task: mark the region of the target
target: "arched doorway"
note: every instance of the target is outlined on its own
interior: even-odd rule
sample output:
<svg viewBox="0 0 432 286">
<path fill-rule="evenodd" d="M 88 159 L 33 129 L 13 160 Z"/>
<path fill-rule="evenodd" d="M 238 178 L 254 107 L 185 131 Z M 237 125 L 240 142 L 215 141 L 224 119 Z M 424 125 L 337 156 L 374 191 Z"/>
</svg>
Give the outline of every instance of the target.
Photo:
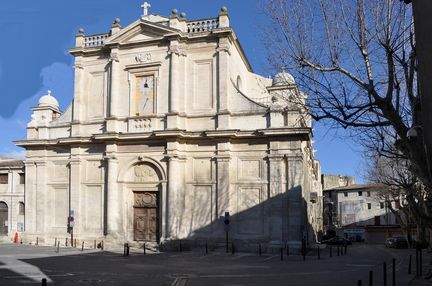
<svg viewBox="0 0 432 286">
<path fill-rule="evenodd" d="M 8 207 L 6 203 L 4 202 L 0 202 L 0 236 L 4 236 L 8 235 Z"/>
<path fill-rule="evenodd" d="M 144 159 L 129 165 L 125 174 L 120 174 L 125 184 L 124 197 L 126 202 L 125 217 L 125 229 L 128 239 L 138 242 L 159 242 L 163 233 L 163 206 L 162 202 L 163 198 L 163 183 L 164 175 L 163 171 L 157 163 L 149 159 L 147 160 Z"/>
</svg>

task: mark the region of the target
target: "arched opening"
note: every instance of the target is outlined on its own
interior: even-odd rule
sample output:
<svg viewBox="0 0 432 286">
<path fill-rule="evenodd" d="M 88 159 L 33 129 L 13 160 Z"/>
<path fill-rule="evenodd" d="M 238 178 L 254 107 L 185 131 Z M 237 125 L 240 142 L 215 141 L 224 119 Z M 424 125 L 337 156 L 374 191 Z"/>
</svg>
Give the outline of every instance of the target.
<svg viewBox="0 0 432 286">
<path fill-rule="evenodd" d="M 8 235 L 8 207 L 6 203 L 4 202 L 0 202 L 0 236 L 4 236 Z"/>
<path fill-rule="evenodd" d="M 126 223 L 126 231 L 131 240 L 139 242 L 159 242 L 161 235 L 161 220 L 162 214 L 161 205 L 161 196 L 162 190 L 161 183 L 163 176 L 160 169 L 151 162 L 147 161 L 140 161 L 130 166 L 124 177 L 126 187 L 124 195 L 127 203 L 125 215 Z"/>
<path fill-rule="evenodd" d="M 19 210 L 19 213 L 17 214 L 21 215 L 25 215 L 25 206 L 23 202 L 19 202 L 18 206 Z"/>
</svg>

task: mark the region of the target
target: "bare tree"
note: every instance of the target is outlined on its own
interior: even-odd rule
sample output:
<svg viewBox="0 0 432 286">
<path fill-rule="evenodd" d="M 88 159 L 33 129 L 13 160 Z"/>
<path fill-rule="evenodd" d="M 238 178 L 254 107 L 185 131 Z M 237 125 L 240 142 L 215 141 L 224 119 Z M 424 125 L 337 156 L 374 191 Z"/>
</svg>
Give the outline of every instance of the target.
<svg viewBox="0 0 432 286">
<path fill-rule="evenodd" d="M 411 8 L 399 0 L 376 1 L 356 0 L 270 0 L 261 2 L 270 20 L 267 32 L 265 34 L 269 59 L 275 70 L 288 70 L 296 78 L 298 87 L 309 96 L 305 102 L 314 121 L 326 120 L 333 126 L 349 129 L 356 140 L 374 155 L 405 162 L 404 170 L 412 174 L 415 183 L 406 185 L 413 187 L 406 200 L 415 208 L 423 202 L 427 205 L 432 200 L 432 182 L 425 149 L 421 136 L 415 140 L 407 136 L 407 131 L 421 125 L 421 108 L 417 85 L 417 74 L 414 33 Z M 419 217 L 424 217 L 432 227 L 432 215 L 427 208 L 417 208 Z"/>
</svg>

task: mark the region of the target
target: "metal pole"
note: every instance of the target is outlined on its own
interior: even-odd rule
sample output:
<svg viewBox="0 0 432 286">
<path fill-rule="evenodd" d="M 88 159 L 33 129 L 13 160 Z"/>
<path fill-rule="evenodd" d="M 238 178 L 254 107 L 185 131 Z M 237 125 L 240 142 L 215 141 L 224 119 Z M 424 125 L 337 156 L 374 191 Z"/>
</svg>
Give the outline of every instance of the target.
<svg viewBox="0 0 432 286">
<path fill-rule="evenodd" d="M 36 246 L 38 246 L 38 237 L 36 237 Z"/>
<path fill-rule="evenodd" d="M 383 286 L 387 286 L 387 266 L 385 261 L 383 264 Z"/>
<path fill-rule="evenodd" d="M 231 243 L 231 249 L 233 256 L 235 253 L 235 248 L 234 243 Z"/>
<path fill-rule="evenodd" d="M 206 248 L 206 254 L 208 254 L 208 243 L 206 240 L 205 250 Z"/>
<path fill-rule="evenodd" d="M 283 248 L 280 248 L 280 260 L 283 261 Z"/>
<path fill-rule="evenodd" d="M 330 258 L 332 258 L 333 257 L 332 252 L 332 247 L 330 245 Z"/>
<path fill-rule="evenodd" d="M 420 246 L 419 253 L 419 276 L 422 277 L 422 249 Z"/>
<path fill-rule="evenodd" d="M 65 245 L 67 248 L 68 244 L 68 238 L 66 238 L 65 241 Z"/>
<path fill-rule="evenodd" d="M 410 255 L 409 258 L 408 275 L 409 274 L 413 273 L 412 272 L 411 270 L 412 266 L 412 255 Z"/>
<path fill-rule="evenodd" d="M 373 271 L 369 271 L 369 286 L 373 286 Z"/>
<path fill-rule="evenodd" d="M 179 252 L 182 252 L 182 243 L 180 239 L 179 244 Z"/>
<path fill-rule="evenodd" d="M 57 238 L 55 238 L 55 242 L 54 245 L 56 248 L 57 244 Z"/>
<path fill-rule="evenodd" d="M 85 250 L 84 249 L 84 240 L 82 243 L 81 251 Z"/>
<path fill-rule="evenodd" d="M 286 255 L 289 256 L 290 255 L 289 246 L 290 245 L 286 244 Z"/>
<path fill-rule="evenodd" d="M 418 248 L 416 245 L 416 278 L 419 278 L 419 261 L 418 252 Z"/>
<path fill-rule="evenodd" d="M 95 239 L 94 241 L 94 249 L 96 249 L 97 248 L 96 241 Z"/>
<path fill-rule="evenodd" d="M 146 252 L 146 243 L 144 243 L 143 246 L 143 253 L 145 256 Z"/>
<path fill-rule="evenodd" d="M 362 286 L 362 280 L 358 280 L 357 284 L 358 286 Z"/>
<path fill-rule="evenodd" d="M 229 239 L 228 236 L 228 231 L 226 231 L 226 253 L 230 252 L 229 251 L 228 240 Z"/>
<path fill-rule="evenodd" d="M 47 280 L 48 279 L 44 278 L 42 280 L 42 286 L 47 286 Z"/>
<path fill-rule="evenodd" d="M 392 286 L 395 286 L 396 284 L 396 260 L 394 257 L 392 260 Z"/>
<path fill-rule="evenodd" d="M 59 253 L 60 241 L 58 241 L 57 244 L 57 253 Z"/>
<path fill-rule="evenodd" d="M 259 243 L 259 250 L 258 248 L 259 256 L 263 255 L 262 254 L 262 252 L 261 243 Z"/>
</svg>

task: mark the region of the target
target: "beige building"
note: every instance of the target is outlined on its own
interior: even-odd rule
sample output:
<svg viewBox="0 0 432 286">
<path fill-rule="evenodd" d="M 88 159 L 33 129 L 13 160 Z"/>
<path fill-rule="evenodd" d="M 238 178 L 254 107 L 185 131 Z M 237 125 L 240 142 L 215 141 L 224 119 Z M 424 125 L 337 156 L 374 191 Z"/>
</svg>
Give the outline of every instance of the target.
<svg viewBox="0 0 432 286">
<path fill-rule="evenodd" d="M 10 241 L 14 239 L 17 232 L 19 238 L 24 230 L 24 214 L 25 210 L 24 199 L 24 185 L 25 179 L 23 161 L 4 158 L 0 158 L 0 241 Z"/>
<path fill-rule="evenodd" d="M 174 240 L 223 242 L 225 237 L 224 216 L 230 214 L 229 238 L 243 246 L 264 242 L 276 246 L 287 243 L 294 247 L 299 246 L 303 235 L 311 241 L 322 227 L 321 192 L 319 163 L 313 159 L 311 123 L 301 105 L 287 104 L 287 100 L 301 102 L 305 101 L 290 74 L 282 73 L 270 79 L 255 74 L 232 28 L 226 8 L 222 8 L 218 17 L 191 21 L 174 9 L 169 17 L 148 13 L 149 5 L 145 3 L 142 17 L 123 28 L 117 18 L 108 33 L 88 36 L 81 29 L 76 37 L 76 46 L 69 51 L 75 58 L 75 94 L 72 102 L 65 112 L 61 112 L 57 101 L 50 93 L 39 100 L 27 129 L 27 140 L 15 142 L 26 149 L 26 239 L 52 243 L 55 237 L 67 237 L 68 216 L 73 215 L 73 235 L 79 239 L 104 239 L 107 244 L 129 242 L 138 244 L 146 241 L 164 243 Z"/>
</svg>

